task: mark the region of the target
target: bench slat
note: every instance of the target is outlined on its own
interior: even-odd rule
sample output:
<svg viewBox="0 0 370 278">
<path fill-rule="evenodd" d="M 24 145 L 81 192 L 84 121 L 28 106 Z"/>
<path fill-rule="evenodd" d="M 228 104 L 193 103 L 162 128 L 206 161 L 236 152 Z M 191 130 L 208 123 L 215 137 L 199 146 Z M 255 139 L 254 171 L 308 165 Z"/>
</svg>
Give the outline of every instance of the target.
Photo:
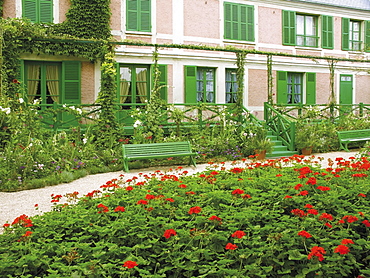
<svg viewBox="0 0 370 278">
<path fill-rule="evenodd" d="M 343 149 L 347 151 L 349 151 L 348 147 L 348 143 L 353 142 L 370 141 L 370 129 L 365 129 L 361 130 L 355 130 L 341 131 L 337 131 L 338 136 L 341 149 Z"/>
<path fill-rule="evenodd" d="M 186 156 L 190 156 L 189 166 L 191 162 L 195 167 L 196 165 L 193 157 L 198 154 L 193 152 L 189 141 L 183 142 L 174 142 L 162 143 L 140 144 L 125 144 L 122 146 L 123 152 L 124 168 L 127 173 L 128 171 L 128 162 L 132 160 L 142 159 L 157 158 L 173 157 Z"/>
</svg>

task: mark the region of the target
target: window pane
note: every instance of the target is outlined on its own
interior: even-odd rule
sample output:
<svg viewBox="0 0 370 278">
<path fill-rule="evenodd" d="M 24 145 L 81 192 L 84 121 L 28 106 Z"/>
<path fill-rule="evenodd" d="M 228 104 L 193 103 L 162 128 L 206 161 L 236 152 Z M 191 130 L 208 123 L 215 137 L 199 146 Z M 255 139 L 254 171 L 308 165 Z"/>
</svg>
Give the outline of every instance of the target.
<svg viewBox="0 0 370 278">
<path fill-rule="evenodd" d="M 316 34 L 316 29 L 314 17 L 310 16 L 306 16 L 306 35 L 313 36 L 317 35 Z"/>
<path fill-rule="evenodd" d="M 296 20 L 296 33 L 300 35 L 304 35 L 304 16 L 300 15 L 297 15 Z"/>
</svg>

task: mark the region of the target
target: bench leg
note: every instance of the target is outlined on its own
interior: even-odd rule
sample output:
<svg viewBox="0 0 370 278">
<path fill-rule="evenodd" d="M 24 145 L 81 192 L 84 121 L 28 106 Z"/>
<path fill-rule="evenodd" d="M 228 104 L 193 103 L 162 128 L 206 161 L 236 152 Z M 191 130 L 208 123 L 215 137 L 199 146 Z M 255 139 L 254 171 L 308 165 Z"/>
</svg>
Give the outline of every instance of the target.
<svg viewBox="0 0 370 278">
<path fill-rule="evenodd" d="M 123 163 L 123 167 L 125 172 L 129 173 L 128 160 L 125 160 L 124 158 Z"/>
<path fill-rule="evenodd" d="M 191 165 L 191 164 L 195 167 L 196 167 L 196 163 L 194 158 L 192 157 L 194 156 L 190 156 L 189 165 Z"/>
</svg>

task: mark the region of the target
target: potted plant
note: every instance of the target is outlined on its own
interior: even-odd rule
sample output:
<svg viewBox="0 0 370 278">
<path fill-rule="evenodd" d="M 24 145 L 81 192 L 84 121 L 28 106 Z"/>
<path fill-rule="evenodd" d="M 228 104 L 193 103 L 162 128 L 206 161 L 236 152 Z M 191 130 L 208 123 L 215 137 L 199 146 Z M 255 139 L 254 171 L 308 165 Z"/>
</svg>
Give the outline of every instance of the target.
<svg viewBox="0 0 370 278">
<path fill-rule="evenodd" d="M 318 123 L 306 120 L 299 120 L 296 124 L 296 131 L 295 136 L 296 148 L 301 151 L 302 155 L 310 155 L 319 145 L 320 140 L 317 127 Z"/>
<path fill-rule="evenodd" d="M 267 137 L 267 132 L 265 128 L 261 127 L 251 138 L 251 142 L 250 142 L 253 148 L 257 158 L 257 159 L 261 160 L 266 158 L 266 153 L 270 153 L 272 151 L 273 147 L 273 142 L 268 138 Z"/>
</svg>

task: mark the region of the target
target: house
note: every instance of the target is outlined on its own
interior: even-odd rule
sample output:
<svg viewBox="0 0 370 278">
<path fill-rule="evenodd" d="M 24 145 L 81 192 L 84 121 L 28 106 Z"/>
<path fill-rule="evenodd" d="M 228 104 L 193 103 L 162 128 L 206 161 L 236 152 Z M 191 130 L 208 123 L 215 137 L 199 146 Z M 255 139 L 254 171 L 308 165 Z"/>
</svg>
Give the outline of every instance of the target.
<svg viewBox="0 0 370 278">
<path fill-rule="evenodd" d="M 152 87 L 153 45 L 168 45 L 172 47 L 159 47 L 159 60 L 161 75 L 161 83 L 168 86 L 161 91 L 161 96 L 169 103 L 211 103 L 227 104 L 237 102 L 237 71 L 235 52 L 220 49 L 240 48 L 251 51 L 246 57 L 243 96 L 243 105 L 254 112 L 259 118 L 263 117 L 263 103 L 267 101 L 270 93 L 274 102 L 292 105 L 326 103 L 332 99 L 341 104 L 370 103 L 370 62 L 370 45 L 370 0 L 364 0 L 191 0 L 113 0 L 107 1 L 111 11 L 109 27 L 116 43 L 115 56 L 118 71 L 116 101 L 121 104 L 123 113 L 148 101 Z M 94 104 L 100 89 L 100 61 L 92 62 L 85 58 L 71 56 L 22 53 L 22 73 L 28 92 L 28 102 L 40 98 L 44 104 Z M 3 0 L 3 18 L 25 17 L 34 22 L 59 23 L 66 21 L 70 5 L 69 0 Z M 202 49 L 201 46 L 216 47 L 214 51 Z M 200 46 L 195 49 L 175 46 Z M 88 5 L 93 5 L 97 1 L 90 0 Z M 80 23 L 83 28 L 87 20 Z"/>
</svg>

